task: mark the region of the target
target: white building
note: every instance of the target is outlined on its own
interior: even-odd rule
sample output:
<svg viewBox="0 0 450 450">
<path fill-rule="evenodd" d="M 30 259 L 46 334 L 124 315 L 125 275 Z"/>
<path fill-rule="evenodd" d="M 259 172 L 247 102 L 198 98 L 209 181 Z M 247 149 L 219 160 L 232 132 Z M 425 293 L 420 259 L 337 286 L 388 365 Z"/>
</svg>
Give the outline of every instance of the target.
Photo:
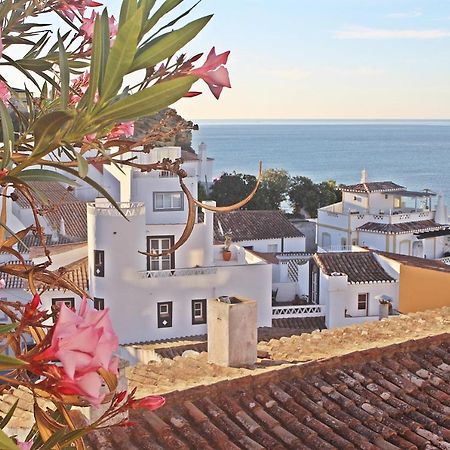
<svg viewBox="0 0 450 450">
<path fill-rule="evenodd" d="M 233 242 L 263 258 L 272 265 L 272 293 L 274 304 L 290 302 L 294 302 L 296 297 L 306 294 L 307 287 L 299 285 L 298 267 L 307 263 L 311 255 L 305 252 L 305 235 L 293 225 L 280 210 L 239 210 L 214 216 L 214 238 L 216 243 L 222 243 L 226 233 L 231 234 Z"/>
<path fill-rule="evenodd" d="M 349 249 L 352 245 L 356 245 L 389 252 L 429 258 L 441 258 L 450 252 L 450 233 L 449 218 L 442 197 L 438 197 L 437 205 L 433 205 L 434 194 L 426 190 L 419 192 L 409 190 L 391 181 L 371 182 L 367 181 L 367 172 L 363 171 L 361 182 L 355 185 L 341 186 L 342 194 L 342 201 L 319 209 L 317 221 L 317 242 L 320 249 L 327 251 L 339 251 Z"/>
<path fill-rule="evenodd" d="M 365 251 L 357 252 L 319 253 L 314 256 L 311 264 L 310 299 L 312 303 L 323 305 L 326 312 L 326 324 L 327 328 L 341 327 L 363 322 L 379 320 L 380 308 L 380 300 L 389 298 L 392 306 L 391 313 L 395 313 L 398 309 L 399 299 L 399 274 L 394 267 L 372 252 Z"/>
<path fill-rule="evenodd" d="M 153 251 L 159 253 L 171 247 L 182 235 L 187 219 L 187 206 L 177 178 L 163 172 L 142 173 L 136 170 L 114 173 L 120 183 L 121 209 L 128 220 L 124 219 L 115 208 L 102 198 L 88 205 L 88 230 L 89 292 L 98 304 L 110 308 L 112 320 L 122 344 L 206 333 L 206 299 L 221 296 L 238 296 L 255 299 L 258 303 L 258 326 L 271 326 L 271 267 L 262 259 L 237 245 L 232 245 L 232 259 L 224 262 L 221 245 L 213 245 L 213 213 L 204 210 L 204 218 L 197 218 L 191 235 L 187 242 L 169 256 L 153 257 L 143 255 L 138 251 Z M 139 155 L 141 163 L 149 163 L 159 161 L 166 157 L 173 160 L 181 156 L 180 148 L 157 148 L 149 153 Z M 197 192 L 198 174 L 196 165 L 182 165 L 189 175 L 183 180 L 195 197 Z"/>
</svg>

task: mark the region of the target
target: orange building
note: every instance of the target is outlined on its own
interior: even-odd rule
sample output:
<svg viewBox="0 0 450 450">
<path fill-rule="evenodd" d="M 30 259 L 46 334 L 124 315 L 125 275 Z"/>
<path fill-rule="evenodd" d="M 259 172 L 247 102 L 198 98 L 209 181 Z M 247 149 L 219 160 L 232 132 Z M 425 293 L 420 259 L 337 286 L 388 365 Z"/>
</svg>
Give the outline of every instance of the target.
<svg viewBox="0 0 450 450">
<path fill-rule="evenodd" d="M 450 306 L 450 266 L 440 261 L 384 252 L 376 252 L 377 255 L 394 269 L 399 272 L 399 311 L 403 313 L 408 313 L 443 307 L 444 306 Z"/>
</svg>

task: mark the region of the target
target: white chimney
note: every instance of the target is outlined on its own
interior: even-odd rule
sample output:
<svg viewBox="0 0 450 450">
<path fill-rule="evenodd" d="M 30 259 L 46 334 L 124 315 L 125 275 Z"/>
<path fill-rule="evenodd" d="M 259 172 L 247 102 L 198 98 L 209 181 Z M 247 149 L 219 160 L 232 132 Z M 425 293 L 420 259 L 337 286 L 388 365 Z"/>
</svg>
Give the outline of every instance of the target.
<svg viewBox="0 0 450 450">
<path fill-rule="evenodd" d="M 256 363 L 257 357 L 257 305 L 256 301 L 247 299 L 225 296 L 214 299 L 208 299 L 207 309 L 208 345 L 208 362 L 227 367 L 251 367 Z"/>
<path fill-rule="evenodd" d="M 59 233 L 61 236 L 65 236 L 66 234 L 65 226 L 65 222 L 63 218 L 61 216 L 59 229 Z"/>
<path fill-rule="evenodd" d="M 449 222 L 448 212 L 447 207 L 444 202 L 444 199 L 442 194 L 441 193 L 438 197 L 434 220 L 438 223 L 441 224 L 448 224 Z"/>
<path fill-rule="evenodd" d="M 363 169 L 361 173 L 361 181 L 359 182 L 363 183 L 367 183 L 368 181 L 368 171 L 365 169 Z"/>
</svg>

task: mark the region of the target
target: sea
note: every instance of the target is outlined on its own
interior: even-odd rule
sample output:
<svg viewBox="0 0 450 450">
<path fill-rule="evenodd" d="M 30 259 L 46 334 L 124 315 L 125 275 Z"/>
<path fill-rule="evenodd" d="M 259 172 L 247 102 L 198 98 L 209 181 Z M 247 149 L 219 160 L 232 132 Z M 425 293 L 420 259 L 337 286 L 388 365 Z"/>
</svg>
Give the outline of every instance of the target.
<svg viewBox="0 0 450 450">
<path fill-rule="evenodd" d="M 257 174 L 259 161 L 263 162 L 263 168 L 274 168 L 285 169 L 292 175 L 301 175 L 309 177 L 315 182 L 332 179 L 338 183 L 351 184 L 359 182 L 362 170 L 367 169 L 369 181 L 393 181 L 412 190 L 430 189 L 434 192 L 442 194 L 450 207 L 450 121 L 419 120 L 409 121 L 354 121 L 284 120 L 224 121 L 198 120 L 199 130 L 193 132 L 193 146 L 197 151 L 198 143 L 205 142 L 208 147 L 208 156 L 214 158 L 214 176 L 227 172 Z"/>
</svg>

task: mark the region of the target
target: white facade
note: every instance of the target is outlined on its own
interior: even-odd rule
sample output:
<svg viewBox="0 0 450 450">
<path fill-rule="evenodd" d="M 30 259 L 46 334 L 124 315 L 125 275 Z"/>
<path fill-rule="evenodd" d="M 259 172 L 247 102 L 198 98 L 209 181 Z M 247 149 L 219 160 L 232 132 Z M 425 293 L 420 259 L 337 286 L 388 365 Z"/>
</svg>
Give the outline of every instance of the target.
<svg viewBox="0 0 450 450">
<path fill-rule="evenodd" d="M 383 251 L 428 258 L 442 258 L 444 254 L 450 251 L 450 236 L 441 236 L 419 237 L 420 227 L 425 231 L 434 227 L 428 225 L 432 221 L 442 225 L 449 225 L 449 219 L 441 197 L 439 197 L 435 208 L 432 204 L 432 198 L 428 193 L 412 192 L 402 189 L 399 185 L 398 189 L 387 189 L 380 192 L 372 192 L 369 188 L 366 192 L 347 190 L 343 189 L 343 197 L 341 202 L 318 209 L 317 228 L 317 245 L 323 251 L 348 251 L 353 244 Z M 369 222 L 394 227 L 386 231 L 358 229 Z M 408 232 L 399 230 L 404 223 L 416 223 L 419 229 Z"/>
<path fill-rule="evenodd" d="M 197 219 L 188 241 L 171 255 L 153 258 L 139 253 L 152 250 L 159 253 L 174 245 L 181 238 L 188 216 L 187 204 L 179 186 L 178 178 L 166 173 L 142 173 L 132 169 L 116 175 L 120 183 L 121 210 L 128 220 L 124 219 L 117 210 L 101 198 L 88 205 L 88 244 L 90 295 L 94 298 L 103 300 L 104 306 L 110 308 L 111 317 L 122 344 L 206 333 L 206 299 L 223 295 L 244 297 L 256 300 L 258 308 L 258 326 L 271 326 L 271 266 L 263 260 L 235 243 L 232 247 L 232 259 L 228 262 L 223 260 L 221 246 L 213 246 L 213 213 L 205 210 L 203 222 Z M 180 148 L 169 147 L 138 155 L 142 162 L 155 162 L 167 157 L 173 160 L 180 156 Z M 182 165 L 189 175 L 183 180 L 190 191 L 196 196 L 198 179 L 197 166 Z M 178 192 L 183 200 L 179 201 Z"/>
<path fill-rule="evenodd" d="M 394 310 L 398 310 L 399 294 L 399 286 L 398 281 L 392 282 L 364 283 L 355 284 L 349 283 L 347 275 L 343 274 L 330 275 L 324 274 L 321 270 L 320 275 L 320 285 L 319 289 L 320 297 L 320 304 L 326 305 L 326 324 L 327 328 L 343 327 L 359 323 L 379 320 L 379 303 L 378 296 L 389 296 L 392 300 L 392 306 Z M 367 301 L 366 308 L 360 309 L 359 295 L 367 294 Z"/>
</svg>

